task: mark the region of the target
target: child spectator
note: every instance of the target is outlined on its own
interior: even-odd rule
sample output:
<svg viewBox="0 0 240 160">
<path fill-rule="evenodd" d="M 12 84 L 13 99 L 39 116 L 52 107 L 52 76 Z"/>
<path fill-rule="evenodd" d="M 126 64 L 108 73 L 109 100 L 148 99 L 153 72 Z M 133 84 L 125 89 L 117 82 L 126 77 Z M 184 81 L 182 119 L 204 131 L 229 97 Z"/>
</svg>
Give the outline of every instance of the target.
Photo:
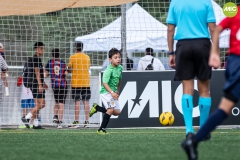
<svg viewBox="0 0 240 160">
<path fill-rule="evenodd" d="M 22 86 L 21 97 L 21 106 L 23 114 L 23 117 L 25 117 L 29 111 L 28 110 L 34 107 L 34 101 L 32 93 L 30 89 L 31 88 L 26 88 L 23 84 L 23 79 L 22 77 L 18 77 L 17 84 L 18 87 Z M 20 126 L 18 127 L 20 128 L 28 128 L 24 125 Z M 34 126 L 30 125 L 30 129 L 31 128 Z"/>
</svg>

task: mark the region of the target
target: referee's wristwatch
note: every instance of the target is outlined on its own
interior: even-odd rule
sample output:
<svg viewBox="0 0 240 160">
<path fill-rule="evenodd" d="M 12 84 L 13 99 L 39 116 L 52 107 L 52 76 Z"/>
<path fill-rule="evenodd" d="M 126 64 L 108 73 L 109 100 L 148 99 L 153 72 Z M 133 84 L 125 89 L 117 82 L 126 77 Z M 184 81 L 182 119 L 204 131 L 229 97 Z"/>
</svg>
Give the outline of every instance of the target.
<svg viewBox="0 0 240 160">
<path fill-rule="evenodd" d="M 174 52 L 170 52 L 169 50 L 168 55 L 174 55 Z"/>
</svg>

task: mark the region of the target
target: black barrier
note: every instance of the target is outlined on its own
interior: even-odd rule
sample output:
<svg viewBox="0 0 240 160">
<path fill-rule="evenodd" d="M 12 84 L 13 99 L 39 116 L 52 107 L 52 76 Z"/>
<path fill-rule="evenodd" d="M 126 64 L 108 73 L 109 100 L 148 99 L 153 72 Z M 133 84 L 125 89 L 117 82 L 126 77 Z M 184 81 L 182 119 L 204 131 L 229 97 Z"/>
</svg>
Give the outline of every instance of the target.
<svg viewBox="0 0 240 160">
<path fill-rule="evenodd" d="M 112 117 L 107 127 L 113 128 L 130 127 L 163 127 L 159 122 L 159 115 L 164 111 L 170 111 L 174 114 L 175 120 L 174 124 L 171 126 L 184 126 L 184 123 L 182 113 L 180 112 L 181 108 L 181 98 L 182 94 L 181 83 L 178 81 L 173 81 L 174 71 L 170 71 L 160 72 L 148 71 L 150 72 L 123 72 L 123 76 L 119 100 L 122 111 L 118 117 Z M 224 75 L 224 71 L 220 70 L 215 70 L 217 71 L 213 71 L 211 83 L 211 91 L 212 103 L 211 112 L 217 108 L 220 100 L 223 94 L 222 90 L 225 80 Z M 240 119 L 240 107 L 239 102 L 233 110 L 233 114 L 229 119 L 225 121 L 223 125 L 239 125 Z M 194 109 L 193 114 L 194 120 L 193 122 L 194 126 L 199 126 L 199 118 L 198 99 L 199 97 L 197 89 L 197 83 L 195 83 L 194 104 Z"/>
</svg>

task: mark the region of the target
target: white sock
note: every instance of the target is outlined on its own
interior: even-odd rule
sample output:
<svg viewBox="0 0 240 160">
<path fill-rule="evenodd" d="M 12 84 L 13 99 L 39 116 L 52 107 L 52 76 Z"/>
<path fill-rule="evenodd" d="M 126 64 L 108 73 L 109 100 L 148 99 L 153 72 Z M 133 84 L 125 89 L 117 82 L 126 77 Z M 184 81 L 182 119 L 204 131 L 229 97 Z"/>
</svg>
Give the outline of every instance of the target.
<svg viewBox="0 0 240 160">
<path fill-rule="evenodd" d="M 38 119 L 34 119 L 33 124 L 36 128 L 39 124 L 39 123 Z"/>
<path fill-rule="evenodd" d="M 32 116 L 34 116 L 30 113 L 29 113 L 24 117 L 27 119 L 31 119 Z"/>
<path fill-rule="evenodd" d="M 5 87 L 5 95 L 8 96 L 9 96 L 9 88 L 7 87 Z"/>
</svg>

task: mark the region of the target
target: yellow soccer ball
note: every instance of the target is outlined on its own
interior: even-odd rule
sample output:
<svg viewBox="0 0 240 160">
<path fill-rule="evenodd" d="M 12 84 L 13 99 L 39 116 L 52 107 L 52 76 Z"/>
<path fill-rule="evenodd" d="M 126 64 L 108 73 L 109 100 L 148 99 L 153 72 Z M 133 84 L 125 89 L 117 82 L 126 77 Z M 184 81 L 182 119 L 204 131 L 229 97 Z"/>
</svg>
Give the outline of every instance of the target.
<svg viewBox="0 0 240 160">
<path fill-rule="evenodd" d="M 161 114 L 159 118 L 160 123 L 165 126 L 169 126 L 173 124 L 174 120 L 174 115 L 170 112 L 165 112 L 161 113 Z"/>
</svg>

